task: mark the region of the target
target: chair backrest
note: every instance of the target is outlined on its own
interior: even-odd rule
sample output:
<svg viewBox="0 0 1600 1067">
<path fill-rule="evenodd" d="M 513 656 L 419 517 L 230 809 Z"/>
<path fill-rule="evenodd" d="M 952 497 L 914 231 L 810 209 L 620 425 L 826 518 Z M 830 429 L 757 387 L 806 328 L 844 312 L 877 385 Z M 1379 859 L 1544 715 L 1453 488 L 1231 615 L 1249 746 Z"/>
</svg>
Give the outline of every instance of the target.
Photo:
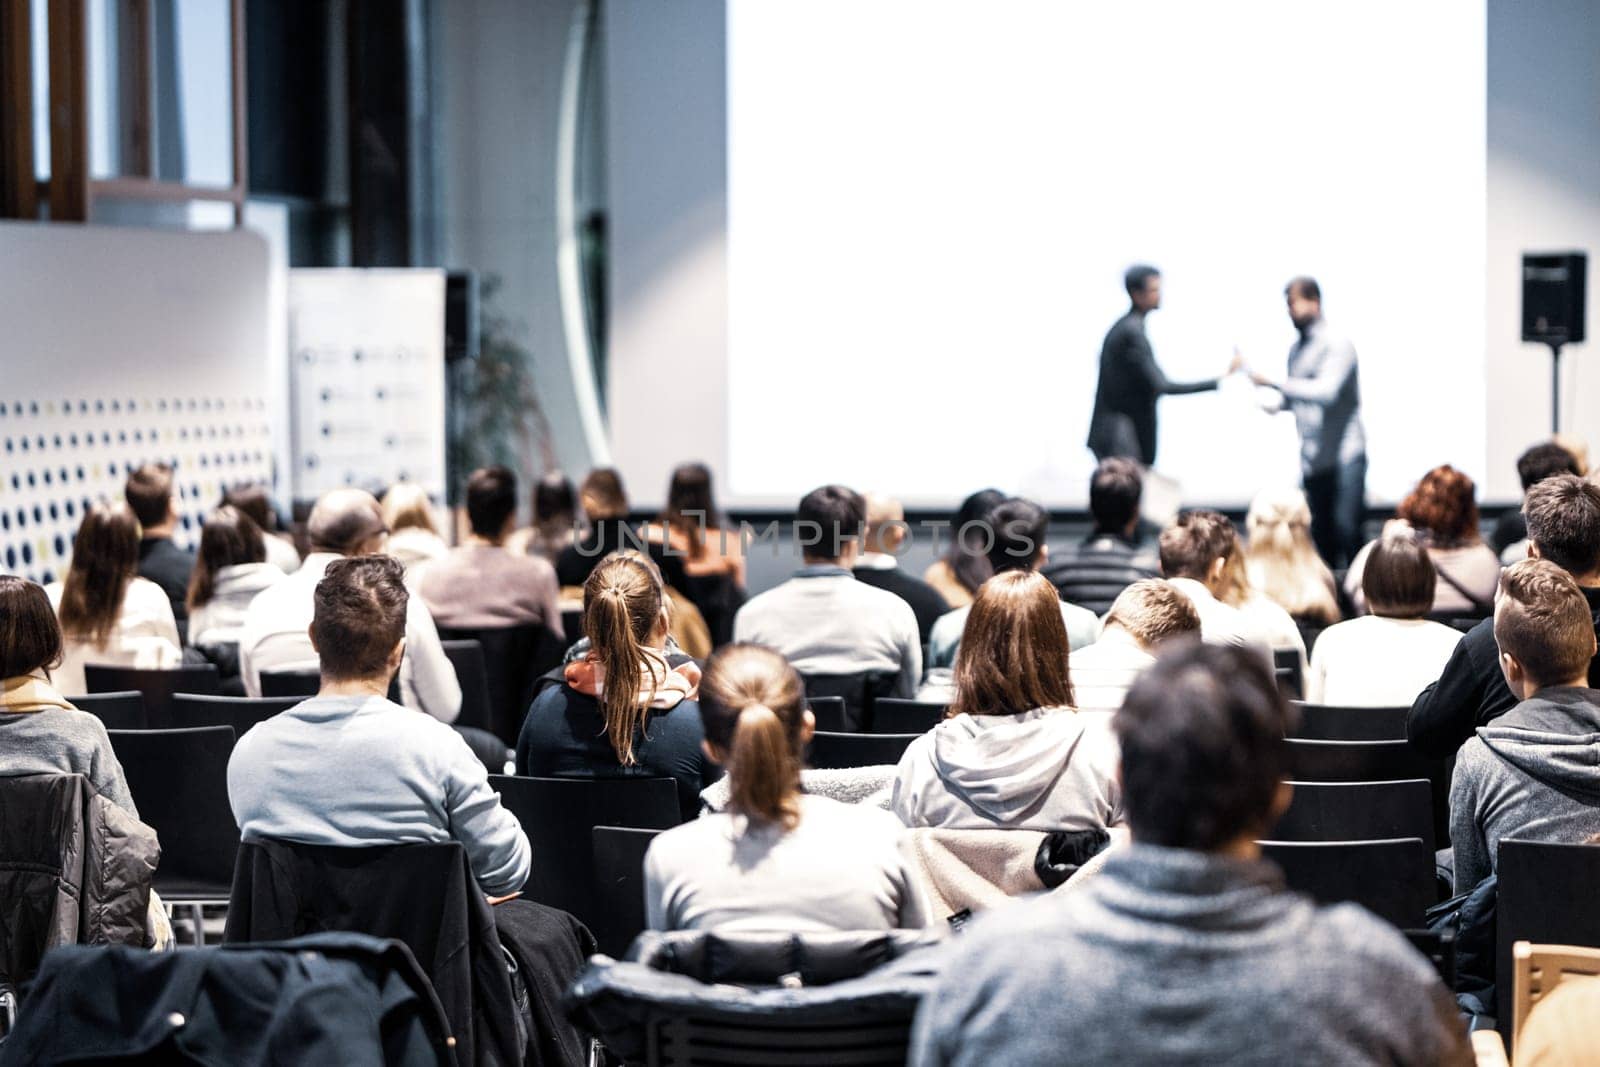
<svg viewBox="0 0 1600 1067">
<path fill-rule="evenodd" d="M 143 694 L 147 727 L 162 729 L 172 725 L 170 714 L 173 695 L 177 693 L 216 694 L 220 691 L 219 673 L 216 666 L 210 663 L 163 669 L 145 669 L 117 666 L 86 664 L 84 669 L 86 686 L 90 693 L 113 693 L 137 690 Z"/>
<path fill-rule="evenodd" d="M 1303 678 L 1299 650 L 1294 648 L 1278 648 L 1273 650 L 1274 671 L 1279 690 L 1285 699 L 1298 700 L 1304 695 Z"/>
<path fill-rule="evenodd" d="M 1568 976 L 1600 977 L 1600 948 L 1559 945 L 1533 944 L 1523 939 L 1513 943 L 1513 1033 L 1520 1033 L 1531 1008 Z"/>
<path fill-rule="evenodd" d="M 476 641 L 481 647 L 487 716 L 484 727 L 509 745 L 513 745 L 534 695 L 534 683 L 539 676 L 560 665 L 567 644 L 559 641 L 541 624 L 526 624 L 517 626 L 479 629 L 439 628 L 447 655 L 456 641 Z M 470 665 L 452 655 L 463 689 L 465 716 Z"/>
<path fill-rule="evenodd" d="M 319 692 L 321 682 L 320 672 L 315 670 L 277 670 L 260 672 L 260 686 L 263 697 L 297 697 L 302 698 L 314 696 Z"/>
<path fill-rule="evenodd" d="M 1357 741 L 1339 741 L 1292 738 L 1288 740 L 1291 780 L 1302 782 L 1352 782 L 1427 779 L 1430 783 L 1434 807 L 1434 841 L 1448 840 L 1448 803 L 1451 774 L 1451 762 L 1422 755 L 1403 740 Z"/>
<path fill-rule="evenodd" d="M 1600 908 L 1595 907 L 1591 888 L 1600 884 L 1600 846 L 1577 844 L 1556 844 L 1503 838 L 1499 844 L 1495 868 L 1498 879 L 1495 921 L 1497 948 L 1496 974 L 1502 990 L 1513 973 L 1513 946 L 1518 940 L 1541 944 L 1600 947 Z M 1497 1017 L 1502 1034 L 1510 1041 L 1514 1039 L 1514 1012 L 1507 1011 L 1506 993 L 1502 992 Z"/>
<path fill-rule="evenodd" d="M 738 587 L 731 572 L 685 576 L 681 590 L 699 609 L 706 623 L 714 648 L 733 641 L 733 618 L 746 599 L 743 590 Z"/>
<path fill-rule="evenodd" d="M 1421 926 L 1426 909 L 1436 901 L 1436 884 L 1433 852 L 1418 838 L 1344 842 L 1261 842 L 1264 857 L 1280 865 L 1290 888 L 1306 893 L 1322 903 L 1354 902 L 1401 928 Z"/>
<path fill-rule="evenodd" d="M 823 732 L 819 730 L 813 735 L 806 764 L 817 769 L 838 769 L 897 764 L 909 745 L 922 734 L 867 734 Z"/>
<path fill-rule="evenodd" d="M 1296 702 L 1297 722 L 1290 736 L 1301 739 L 1339 741 L 1381 741 L 1404 740 L 1408 707 L 1348 707 Z"/>
<path fill-rule="evenodd" d="M 114 752 L 122 766 L 141 820 L 157 831 L 163 852 L 155 880 L 156 889 L 179 900 L 185 896 L 227 896 L 239 843 L 239 833 L 232 814 L 227 789 L 227 767 L 236 736 L 230 725 L 198 728 L 108 731 Z"/>
<path fill-rule="evenodd" d="M 1275 841 L 1356 841 L 1417 837 L 1431 852 L 1435 843 L 1431 784 L 1423 779 L 1388 782 L 1325 783 L 1294 782 L 1292 803 L 1268 836 Z"/>
<path fill-rule="evenodd" d="M 809 697 L 806 704 L 813 714 L 816 729 L 831 732 L 847 732 L 847 708 L 843 697 Z"/>
<path fill-rule="evenodd" d="M 594 863 L 592 830 L 596 826 L 618 826 L 665 830 L 680 823 L 680 812 L 675 785 L 671 779 L 638 777 L 580 778 L 568 779 L 489 775 L 489 784 L 499 793 L 502 803 L 520 822 L 529 839 L 536 860 L 522 894 L 525 898 L 573 913 L 592 930 L 606 920 L 600 912 L 593 880 Z"/>
<path fill-rule="evenodd" d="M 144 708 L 143 694 L 135 691 L 88 694 L 71 697 L 70 702 L 78 709 L 93 714 L 102 721 L 106 728 L 127 730 L 147 728 L 148 724 Z"/>
<path fill-rule="evenodd" d="M 802 674 L 807 697 L 842 697 L 845 707 L 844 732 L 858 732 L 868 727 L 876 698 L 892 694 L 897 675 L 880 671 L 865 671 L 847 674 Z"/>
<path fill-rule="evenodd" d="M 445 654 L 452 664 L 461 689 L 462 701 L 456 724 L 489 730 L 493 721 L 488 674 L 483 646 L 475 639 L 460 640 L 443 640 L 441 644 Z"/>
<path fill-rule="evenodd" d="M 597 910 L 604 920 L 590 926 L 602 952 L 617 958 L 624 956 L 636 937 L 646 929 L 647 915 L 644 894 L 644 859 L 650 845 L 663 830 L 625 827 L 597 826 L 592 831 L 593 860 Z"/>
<path fill-rule="evenodd" d="M 301 697 L 266 697 L 258 698 L 178 694 L 173 697 L 171 716 L 173 728 L 192 728 L 223 725 L 232 727 L 237 737 L 242 737 L 250 728 L 267 719 L 302 702 Z"/>
<path fill-rule="evenodd" d="M 874 703 L 871 725 L 872 732 L 886 734 L 907 734 L 927 732 L 944 719 L 948 711 L 948 704 L 889 697 L 880 697 Z"/>
</svg>

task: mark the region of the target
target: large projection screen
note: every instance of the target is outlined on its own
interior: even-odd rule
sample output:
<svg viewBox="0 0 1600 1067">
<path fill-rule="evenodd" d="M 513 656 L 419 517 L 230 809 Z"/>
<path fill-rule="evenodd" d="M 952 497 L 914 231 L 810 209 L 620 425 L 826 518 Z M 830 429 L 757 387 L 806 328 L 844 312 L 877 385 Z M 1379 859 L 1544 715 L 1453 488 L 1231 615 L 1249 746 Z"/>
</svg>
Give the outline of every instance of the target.
<svg viewBox="0 0 1600 1067">
<path fill-rule="evenodd" d="M 629 279 L 629 191 L 659 176 L 636 164 L 613 178 L 615 300 L 611 408 L 616 454 L 640 501 L 659 501 L 671 461 L 711 461 L 729 507 L 790 507 L 803 491 L 830 479 L 892 492 L 912 506 L 946 507 L 970 490 L 991 484 L 1059 506 L 1082 506 L 1093 461 L 1084 445 L 1103 334 L 1127 306 L 1120 275 L 1129 264 L 1148 261 L 1163 270 L 1165 301 L 1147 327 L 1160 363 L 1175 380 L 1220 374 L 1237 345 L 1260 370 L 1280 376 L 1294 334 L 1282 301 L 1286 279 L 1307 272 L 1321 281 L 1328 320 L 1357 345 L 1370 447 L 1369 499 L 1396 501 L 1428 466 L 1453 461 L 1481 480 L 1484 457 L 1485 13 L 1482 0 L 1323 3 L 1146 1 L 1136 5 L 928 0 L 733 0 L 725 5 L 725 99 L 706 99 L 704 123 L 725 123 L 726 172 L 675 162 L 667 180 L 691 205 L 727 201 L 723 234 L 697 233 L 674 267 Z M 1239 506 L 1264 486 L 1298 482 L 1297 445 L 1290 416 L 1265 413 L 1260 392 L 1233 378 L 1217 393 L 1163 400 L 1157 468 L 1180 482 L 1186 501 Z M 660 377 L 629 372 L 648 363 L 692 384 L 674 398 L 698 428 L 679 442 L 646 414 L 661 404 Z M 614 141 L 649 124 L 638 74 L 612 70 Z M 609 17 L 611 63 L 660 41 L 637 4 Z M 686 307 L 701 317 L 725 311 L 725 331 L 683 325 Z M 696 197 L 694 182 L 727 185 Z M 682 54 L 655 63 L 685 70 Z"/>
</svg>

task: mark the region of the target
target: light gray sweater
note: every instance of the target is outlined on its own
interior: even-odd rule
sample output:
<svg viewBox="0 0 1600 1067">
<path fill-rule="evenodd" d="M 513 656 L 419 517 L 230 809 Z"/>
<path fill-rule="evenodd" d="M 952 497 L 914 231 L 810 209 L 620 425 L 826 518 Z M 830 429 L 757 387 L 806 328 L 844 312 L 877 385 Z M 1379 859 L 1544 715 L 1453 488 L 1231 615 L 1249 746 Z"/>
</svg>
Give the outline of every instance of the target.
<svg viewBox="0 0 1600 1067">
<path fill-rule="evenodd" d="M 40 774 L 81 774 L 99 794 L 137 819 L 138 814 L 121 766 L 113 751 L 105 728 L 100 719 L 90 713 L 70 708 L 46 707 L 23 712 L 0 712 L 0 777 Z"/>
<path fill-rule="evenodd" d="M 961 938 L 935 993 L 924 999 L 915 1024 L 912 1064 L 1023 1067 L 1062 1064 L 1224 1064 L 1469 1065 L 1475 1061 L 1453 1002 L 1430 964 L 1394 929 L 1353 904 L 1322 908 L 1283 888 L 1282 875 L 1272 864 L 1138 844 L 1108 857 L 1101 872 L 1072 894 L 1052 894 L 983 915 Z"/>
</svg>

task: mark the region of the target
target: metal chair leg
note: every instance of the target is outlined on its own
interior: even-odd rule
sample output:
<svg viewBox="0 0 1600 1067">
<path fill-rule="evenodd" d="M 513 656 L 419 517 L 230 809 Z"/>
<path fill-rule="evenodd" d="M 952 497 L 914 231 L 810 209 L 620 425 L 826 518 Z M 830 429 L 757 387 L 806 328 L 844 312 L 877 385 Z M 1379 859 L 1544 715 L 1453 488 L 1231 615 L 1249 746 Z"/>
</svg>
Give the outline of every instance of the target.
<svg viewBox="0 0 1600 1067">
<path fill-rule="evenodd" d="M 194 943 L 198 948 L 205 945 L 203 904 L 195 902 L 190 904 L 192 921 L 194 925 Z"/>
</svg>

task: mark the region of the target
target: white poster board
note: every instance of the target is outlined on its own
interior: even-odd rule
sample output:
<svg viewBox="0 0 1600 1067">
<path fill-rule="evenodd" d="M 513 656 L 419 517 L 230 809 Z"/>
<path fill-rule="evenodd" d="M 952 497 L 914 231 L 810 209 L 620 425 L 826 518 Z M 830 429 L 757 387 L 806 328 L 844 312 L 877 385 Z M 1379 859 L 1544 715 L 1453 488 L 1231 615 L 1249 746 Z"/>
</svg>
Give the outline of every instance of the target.
<svg viewBox="0 0 1600 1067">
<path fill-rule="evenodd" d="M 420 485 L 438 504 L 445 493 L 445 272 L 435 269 L 294 269 L 289 272 L 288 297 L 291 388 L 292 490 L 296 503 L 309 503 L 328 490 L 352 485 L 378 493 L 402 480 Z"/>
</svg>

